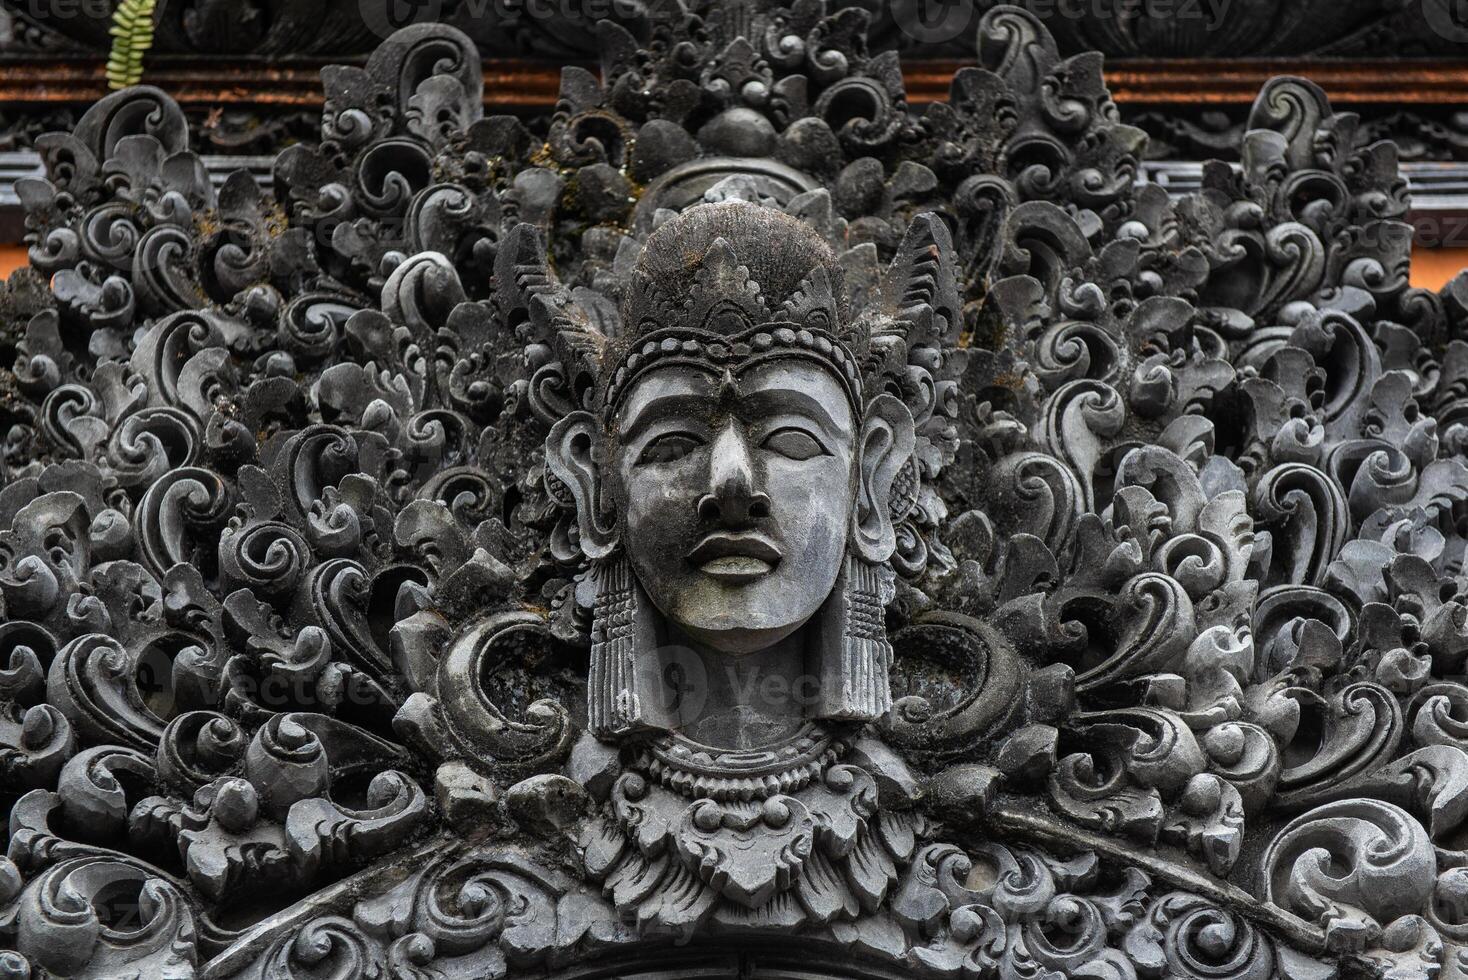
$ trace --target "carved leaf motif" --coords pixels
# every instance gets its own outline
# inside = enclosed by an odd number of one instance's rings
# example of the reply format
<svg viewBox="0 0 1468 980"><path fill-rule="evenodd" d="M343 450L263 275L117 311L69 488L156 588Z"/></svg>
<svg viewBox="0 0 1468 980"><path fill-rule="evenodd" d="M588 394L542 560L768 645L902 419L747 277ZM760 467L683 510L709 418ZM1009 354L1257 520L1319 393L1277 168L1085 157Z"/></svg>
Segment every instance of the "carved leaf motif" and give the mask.
<svg viewBox="0 0 1468 980"><path fill-rule="evenodd" d="M463 21L525 48L602 52L600 72L570 67L549 120L486 117L476 41L454 27L423 22L383 38L363 65L326 67L320 140L281 151L268 195L244 172L213 187L177 106L153 87L109 94L64 134L37 139L46 177L19 180L32 266L0 287L0 321L16 350L0 462L0 794L12 801L0 897L5 970L35 975L489 977L582 970L675 973L717 937L754 946L760 968L821 972L831 962L928 977L1325 979L1340 967L1403 977L1451 974L1468 948L1464 823L1468 391L1468 279L1433 294L1410 286L1410 205L1395 153L1303 78L1271 80L1237 133L1238 165L1208 162L1197 194L1137 184L1144 134L1120 120L1095 48L1144 50L1146 32L998 6L980 19L976 58L937 105L909 103L891 37L900 9L763 1L649 5L551 42L544 23L503 10ZM623 437L614 408L636 380L677 362L741 380L793 357L834 373L856 422L912 417L913 431L857 502L863 557L839 631L807 620L802 651L861 697L812 707L771 745L693 746L650 711L669 634L620 553L627 501L605 485L588 491L546 446L548 432ZM241 21L231 5L206 1L159 30L267 54L340 20L304 3ZM703 203L732 224L695 255L661 245ZM1248 32L1303 30L1299 11L1258 19ZM141 923L124 930L105 913L135 895ZM777 270L801 242L823 258Z"/></svg>
<svg viewBox="0 0 1468 980"><path fill-rule="evenodd" d="M785 891L794 883L814 847L815 823L807 807L794 797L774 796L760 804L718 803L710 800L696 801L685 810L674 836L679 857L696 871L702 880L722 894L744 906L754 908L765 905L775 893Z"/></svg>

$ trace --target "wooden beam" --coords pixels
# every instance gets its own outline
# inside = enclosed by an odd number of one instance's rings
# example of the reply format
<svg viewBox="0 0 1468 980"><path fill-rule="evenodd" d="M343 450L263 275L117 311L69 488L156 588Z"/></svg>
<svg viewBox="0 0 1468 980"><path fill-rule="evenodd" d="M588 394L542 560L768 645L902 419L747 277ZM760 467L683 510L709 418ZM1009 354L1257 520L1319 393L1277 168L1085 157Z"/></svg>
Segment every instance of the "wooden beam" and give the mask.
<svg viewBox="0 0 1468 980"><path fill-rule="evenodd" d="M159 87L184 107L208 106L319 107L324 103L320 70L327 64L350 62L350 58L277 63L232 59L210 61L170 59L145 68L143 83ZM0 104L9 106L72 103L85 105L108 94L103 63L51 61L0 62ZM491 109L553 107L558 94L560 66L523 61L488 60L484 64L484 104Z"/></svg>
<svg viewBox="0 0 1468 980"><path fill-rule="evenodd" d="M1337 61L1281 59L1277 60L1112 60L1104 76L1115 100L1129 106L1192 104L1250 104L1265 81L1278 74L1304 75L1322 86L1336 106L1378 104L1460 104L1468 87L1468 61ZM170 93L182 105L320 106L323 101L319 73L326 60L275 63L244 59L164 59L147 67L143 80ZM50 61L8 61L0 65L0 103L11 106L93 102L107 93L102 62ZM559 85L560 65L517 59L492 59L484 61L485 104L490 110L545 109L555 104ZM945 99L954 72L968 63L956 61L909 61L904 76L910 101L920 103Z"/></svg>
<svg viewBox="0 0 1468 980"><path fill-rule="evenodd" d="M1468 60L1419 60L1339 61L1289 59L1229 60L1158 60L1114 60L1107 64L1106 81L1115 101L1130 106L1166 104L1251 104L1263 84L1276 75L1301 75L1323 88L1334 106L1377 104L1459 104L1468 90Z"/></svg>

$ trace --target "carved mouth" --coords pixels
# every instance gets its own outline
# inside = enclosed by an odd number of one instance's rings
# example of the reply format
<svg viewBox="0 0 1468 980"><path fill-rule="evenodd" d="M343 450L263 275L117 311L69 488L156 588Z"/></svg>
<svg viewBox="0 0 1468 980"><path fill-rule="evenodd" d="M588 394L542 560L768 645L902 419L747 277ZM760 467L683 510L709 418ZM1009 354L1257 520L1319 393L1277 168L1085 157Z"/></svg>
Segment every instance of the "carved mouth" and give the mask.
<svg viewBox="0 0 1468 980"><path fill-rule="evenodd" d="M767 539L761 535L750 533L735 534L727 533L715 533L707 536L689 553L688 560L708 575L722 582L740 584L751 581L771 572L782 558L780 551Z"/></svg>

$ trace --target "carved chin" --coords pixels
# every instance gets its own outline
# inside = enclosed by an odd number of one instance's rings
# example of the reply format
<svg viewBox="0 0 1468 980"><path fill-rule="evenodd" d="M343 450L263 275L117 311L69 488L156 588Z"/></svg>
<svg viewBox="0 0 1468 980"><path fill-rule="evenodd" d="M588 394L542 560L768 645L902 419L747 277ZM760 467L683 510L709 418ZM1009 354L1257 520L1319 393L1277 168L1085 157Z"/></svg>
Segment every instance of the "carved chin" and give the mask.
<svg viewBox="0 0 1468 980"><path fill-rule="evenodd" d="M723 653L743 655L766 649L791 635L805 623L802 621L764 628L737 625L732 621L699 624L679 621L680 628L699 643Z"/></svg>
<svg viewBox="0 0 1468 980"><path fill-rule="evenodd" d="M825 595L812 595L773 576L737 584L712 580L702 581L685 590L663 610L665 616L691 638L714 649L731 654L745 654L764 649L788 637L808 622L824 603Z"/></svg>

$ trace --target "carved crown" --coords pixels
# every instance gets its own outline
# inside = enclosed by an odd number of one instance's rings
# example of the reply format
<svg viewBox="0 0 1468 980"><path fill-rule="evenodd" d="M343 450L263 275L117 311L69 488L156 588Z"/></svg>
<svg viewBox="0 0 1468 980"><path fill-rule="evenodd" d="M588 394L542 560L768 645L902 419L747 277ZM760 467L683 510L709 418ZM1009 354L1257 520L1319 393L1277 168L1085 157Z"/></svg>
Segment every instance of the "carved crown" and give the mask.
<svg viewBox="0 0 1468 980"><path fill-rule="evenodd" d="M610 346L604 402L610 407L643 369L680 359L718 367L742 367L770 357L806 357L828 364L852 396L853 404L860 405L859 365L869 346L864 323L852 324L843 287L843 271L828 243L809 225L776 209L742 201L698 205L661 225L646 241L623 302L621 333Z"/></svg>

